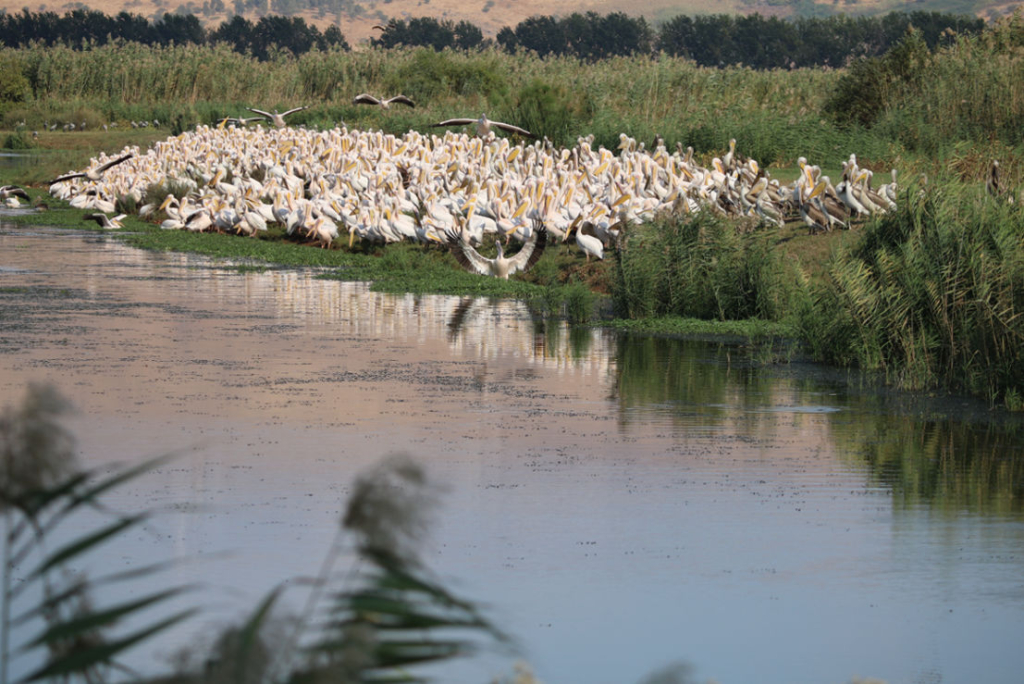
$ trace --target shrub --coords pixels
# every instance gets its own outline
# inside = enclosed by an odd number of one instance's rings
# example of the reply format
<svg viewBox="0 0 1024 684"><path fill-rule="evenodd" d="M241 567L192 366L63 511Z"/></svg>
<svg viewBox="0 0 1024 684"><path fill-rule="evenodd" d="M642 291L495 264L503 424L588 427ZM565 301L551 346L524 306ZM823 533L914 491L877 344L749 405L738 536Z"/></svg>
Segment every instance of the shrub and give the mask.
<svg viewBox="0 0 1024 684"><path fill-rule="evenodd" d="M908 389L945 388L986 397L991 401L1014 405L1024 389L1024 316L1024 214L1020 206L994 201L981 188L945 182L918 196L919 188L910 187L901 198L899 210L867 225L858 246L838 252L829 266L828 277L801 318L802 333L821 360L883 371L897 386Z"/></svg>
<svg viewBox="0 0 1024 684"><path fill-rule="evenodd" d="M577 137L585 132L587 123L593 115L593 104L585 92L572 92L562 83L551 83L535 77L519 93L515 101L510 118L515 124L527 129L539 137L546 137L557 146L567 147L574 143Z"/></svg>
<svg viewBox="0 0 1024 684"><path fill-rule="evenodd" d="M792 312L800 292L798 275L787 267L766 241L764 234L741 234L732 221L707 210L678 219L668 218L628 229L620 251L613 297L619 315L631 318L674 315L704 319L735 320L750 318L780 320Z"/></svg>
<svg viewBox="0 0 1024 684"><path fill-rule="evenodd" d="M894 105L897 98L904 95L906 90L917 85L932 61L929 50L920 33L911 27L904 38L891 50L881 57L863 58L851 64L846 74L841 77L823 108L823 112L841 125L858 124L871 127L886 110Z"/></svg>

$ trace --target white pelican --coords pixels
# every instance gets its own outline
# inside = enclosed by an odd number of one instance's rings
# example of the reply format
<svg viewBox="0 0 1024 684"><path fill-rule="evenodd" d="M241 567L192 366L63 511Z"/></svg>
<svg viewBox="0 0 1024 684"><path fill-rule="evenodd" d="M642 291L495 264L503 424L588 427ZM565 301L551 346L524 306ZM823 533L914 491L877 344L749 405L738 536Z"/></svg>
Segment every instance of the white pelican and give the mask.
<svg viewBox="0 0 1024 684"><path fill-rule="evenodd" d="M603 242L595 235L593 224L587 220L577 227L569 230L575 230L576 234L576 243L586 256L587 263L592 255L597 259L603 260Z"/></svg>
<svg viewBox="0 0 1024 684"><path fill-rule="evenodd" d="M383 109L389 109L392 103L397 103L406 105L410 107L415 107L415 103L408 97L400 94L396 96L386 99L379 99L367 93L363 93L355 97L352 102L354 104L365 104L379 106Z"/></svg>
<svg viewBox="0 0 1024 684"><path fill-rule="evenodd" d="M63 175L49 182L48 185L53 185L58 183L76 178L84 177L91 181L99 182L107 170L132 158L135 154L131 152L126 154L105 163L93 169L88 170L84 172L80 172Z"/></svg>
<svg viewBox="0 0 1024 684"><path fill-rule="evenodd" d="M0 201L5 201L12 199L17 200L18 196L28 201L30 198L26 191L21 187L14 185L7 185L3 186L0 186Z"/></svg>
<svg viewBox="0 0 1024 684"><path fill-rule="evenodd" d="M536 136L525 129L506 123L489 120L484 113L478 119L464 118L459 118L449 119L432 125L431 127L441 127L471 125L476 124L476 135L481 138L486 138L490 136L492 132L492 128L497 128L504 131L518 134L525 137L536 139Z"/></svg>
<svg viewBox="0 0 1024 684"><path fill-rule="evenodd" d="M453 229L446 232L447 240L452 252L461 265L469 271L483 275L490 275L508 280L510 275L520 271L525 271L532 267L540 258L546 246L547 238L547 231L542 224L538 224L520 251L511 257L504 256L503 248L500 240L496 240L497 255L493 260L482 256L457 233Z"/></svg>
<svg viewBox="0 0 1024 684"><path fill-rule="evenodd" d="M127 216L123 213L112 218L103 213L96 213L85 216L85 220L93 220L101 227L109 230L122 228L123 226L121 222Z"/></svg>
<svg viewBox="0 0 1024 684"><path fill-rule="evenodd" d="M247 108L248 110L263 116L277 128L284 128L286 125L284 118L285 117L293 113L304 110L309 108L308 105L294 108L282 113L272 113L252 108Z"/></svg>

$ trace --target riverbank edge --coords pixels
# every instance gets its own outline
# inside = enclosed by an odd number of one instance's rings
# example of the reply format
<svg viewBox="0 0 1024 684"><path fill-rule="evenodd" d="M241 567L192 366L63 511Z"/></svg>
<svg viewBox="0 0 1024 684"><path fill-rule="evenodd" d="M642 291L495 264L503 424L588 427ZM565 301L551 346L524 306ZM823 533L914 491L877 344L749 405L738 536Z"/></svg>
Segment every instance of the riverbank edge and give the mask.
<svg viewBox="0 0 1024 684"><path fill-rule="evenodd" d="M48 195L44 189L26 187L33 210L23 213L16 211L2 215L3 221L19 225L40 225L110 235L137 249L198 254L233 267L241 273L272 268L309 268L321 270L319 278L368 282L374 291L396 294L432 294L524 300L534 313L545 317L568 318L575 323L635 334L667 336L728 342L781 344L791 351L801 344L794 326L757 319L723 321L676 317L625 319L615 317L609 297L596 293L581 305L591 307L592 316L573 316L565 310L573 306L573 301L565 301L567 286L551 286L514 279L507 281L464 273L451 260L452 277L435 282L409 276L421 261L436 265L447 257L445 251L413 245L390 245L381 257L367 251L336 249L327 250L280 239L254 239L218 233L193 233L161 230L157 225L131 215L123 219L124 229L113 231L94 226L86 217L95 211L75 209L66 202ZM0 173L0 184L15 182L6 174Z"/></svg>

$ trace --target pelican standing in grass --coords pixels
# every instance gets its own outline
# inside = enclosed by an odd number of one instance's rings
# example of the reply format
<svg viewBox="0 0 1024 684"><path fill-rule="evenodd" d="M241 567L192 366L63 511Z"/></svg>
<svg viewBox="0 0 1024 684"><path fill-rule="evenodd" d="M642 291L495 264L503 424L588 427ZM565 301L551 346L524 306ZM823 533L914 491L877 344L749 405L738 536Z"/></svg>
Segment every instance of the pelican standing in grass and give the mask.
<svg viewBox="0 0 1024 684"><path fill-rule="evenodd" d="M400 94L387 99L379 99L367 93L363 93L355 97L352 102L354 104L364 104L378 106L385 110L390 109L392 103L396 103L403 104L410 107L415 107L415 103L408 97Z"/></svg>
<svg viewBox="0 0 1024 684"><path fill-rule="evenodd" d="M247 108L248 110L263 116L277 128L283 128L286 126L285 117L296 112L308 109L308 105L294 108L282 113L276 112L272 113L252 108Z"/></svg>
<svg viewBox="0 0 1024 684"><path fill-rule="evenodd" d="M525 129L509 124L488 119L484 113L478 119L464 118L455 118L446 120L433 125L430 127L442 127L472 125L476 125L476 135L481 138L486 139L492 134L492 129L496 128L508 132L516 134L533 139L537 137Z"/></svg>
<svg viewBox="0 0 1024 684"><path fill-rule="evenodd" d="M483 275L490 275L508 280L510 275L520 271L525 271L532 267L542 255L547 243L547 231L543 224L538 222L529 238L524 244L521 250L511 257L506 257L500 240L495 241L497 252L496 258L491 259L479 254L460 234L453 230L446 231L447 240L452 252L461 265L469 271Z"/></svg>
<svg viewBox="0 0 1024 684"><path fill-rule="evenodd" d="M52 185L77 178L85 178L91 181L96 182L100 181L107 170L132 158L135 153L128 153L90 170L63 175L49 182L48 185Z"/></svg>

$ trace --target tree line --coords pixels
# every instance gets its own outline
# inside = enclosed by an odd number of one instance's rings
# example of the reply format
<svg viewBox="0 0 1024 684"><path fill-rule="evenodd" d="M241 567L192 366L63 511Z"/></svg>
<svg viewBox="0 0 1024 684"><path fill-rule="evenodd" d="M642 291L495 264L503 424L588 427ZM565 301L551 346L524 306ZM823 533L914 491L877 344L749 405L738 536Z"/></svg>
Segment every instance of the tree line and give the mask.
<svg viewBox="0 0 1024 684"><path fill-rule="evenodd" d="M336 25L321 32L316 26L307 24L303 18L267 15L254 22L237 14L213 30L206 29L194 14L164 14L153 22L143 16L123 11L112 17L96 10L75 9L62 15L49 11L32 13L26 9L14 14L0 13L0 46L23 47L35 43L46 45L62 44L80 48L119 40L151 45L229 43L236 51L266 60L275 46L297 56L314 49L325 50L335 46L348 50L349 45Z"/></svg>
<svg viewBox="0 0 1024 684"><path fill-rule="evenodd" d="M745 65L756 69L843 66L858 58L884 55L913 25L930 49L955 34L981 33L986 23L974 16L917 11L896 12L874 17L851 17L843 15L782 20L775 17L718 15L692 16L680 15L654 28L643 19L618 12L602 15L595 12L574 13L564 17L534 16L499 31L494 41L485 37L480 29L470 22L426 17L390 20L370 43L375 47L424 46L436 49L475 50L496 45L509 53L527 49L541 56L570 56L589 61L620 55L664 53L688 58L703 66ZM195 14L165 14L153 21L124 11L112 17L98 11L78 9L59 15L54 12L30 12L26 9L16 14L0 13L0 44L15 47L34 43L85 46L120 40L159 45L226 42L239 52L267 60L275 46L298 56L313 49L350 48L337 25L321 31L301 18L267 15L254 22L238 14L214 29L205 29Z"/></svg>

